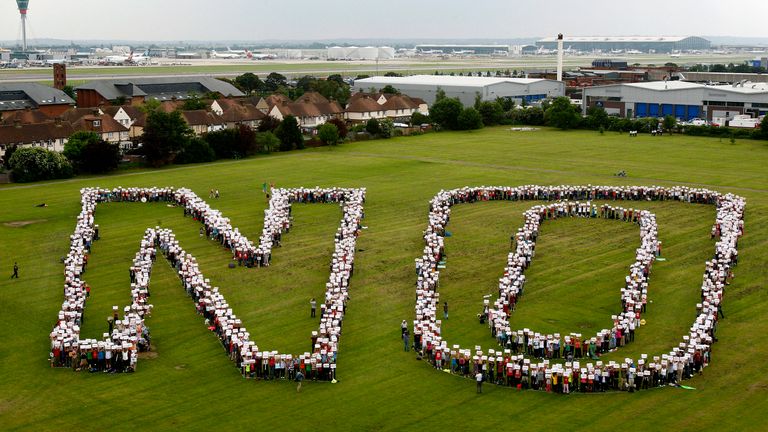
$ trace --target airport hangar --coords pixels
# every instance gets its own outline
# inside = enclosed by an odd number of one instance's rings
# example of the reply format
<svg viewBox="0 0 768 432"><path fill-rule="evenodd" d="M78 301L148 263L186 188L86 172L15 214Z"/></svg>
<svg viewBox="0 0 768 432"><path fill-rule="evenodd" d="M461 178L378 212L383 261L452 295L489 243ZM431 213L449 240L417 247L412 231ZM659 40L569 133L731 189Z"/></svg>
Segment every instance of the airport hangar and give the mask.
<svg viewBox="0 0 768 432"><path fill-rule="evenodd" d="M606 52L619 50L623 51L634 50L644 52L669 53L675 51L711 50L711 41L695 36L631 37L583 36L585 37L564 37L563 42L564 46L573 50L588 52L599 51ZM549 50L557 50L557 37L543 38L535 43L537 47Z"/></svg>
<svg viewBox="0 0 768 432"><path fill-rule="evenodd" d="M380 76L356 80L353 85L353 90L366 92L373 88L377 91L386 86L390 85L402 93L412 97L421 98L430 105L434 104L436 92L440 89L444 91L447 97L457 97L466 106L473 106L477 94L480 94L483 101L492 101L498 98L506 98L514 100L518 103L532 103L550 97L556 97L565 95L565 87L564 83L552 80L540 79L509 78L495 77L472 77L441 75L414 75L405 77L388 77Z"/></svg>
<svg viewBox="0 0 768 432"><path fill-rule="evenodd" d="M768 83L743 82L724 85L709 85L679 81L657 81L651 82L620 84L584 88L582 108L584 115L590 106L601 106L610 114L628 118L651 117L663 117L670 115L683 120L689 120L693 118L702 118L710 121L714 118L724 118L731 120L735 115L746 114L756 117L768 113Z"/></svg>

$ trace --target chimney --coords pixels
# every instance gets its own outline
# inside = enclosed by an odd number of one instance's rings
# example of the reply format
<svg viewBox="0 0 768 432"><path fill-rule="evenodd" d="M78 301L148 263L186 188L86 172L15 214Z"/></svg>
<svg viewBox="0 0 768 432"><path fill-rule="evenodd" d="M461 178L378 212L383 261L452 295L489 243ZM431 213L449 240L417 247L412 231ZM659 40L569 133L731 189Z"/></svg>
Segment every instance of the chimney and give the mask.
<svg viewBox="0 0 768 432"><path fill-rule="evenodd" d="M557 81L562 81L563 67L563 35L561 32L557 37Z"/></svg>

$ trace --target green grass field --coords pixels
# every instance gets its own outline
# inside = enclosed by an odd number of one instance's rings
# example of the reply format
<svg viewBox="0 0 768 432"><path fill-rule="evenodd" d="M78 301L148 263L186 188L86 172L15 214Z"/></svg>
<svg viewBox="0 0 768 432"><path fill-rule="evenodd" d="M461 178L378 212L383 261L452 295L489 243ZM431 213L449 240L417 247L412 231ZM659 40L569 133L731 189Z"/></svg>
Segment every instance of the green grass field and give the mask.
<svg viewBox="0 0 768 432"><path fill-rule="evenodd" d="M471 132L449 132L277 154L245 160L0 188L0 430L144 429L149 430L307 430L320 427L330 430L520 429L745 430L764 430L763 417L768 401L766 293L768 245L768 144L740 139L734 145L721 140L678 136L628 138L614 133L542 131L514 133L503 127ZM741 241L735 281L725 292L725 320L720 324L711 367L687 383L697 390L668 388L628 393L554 395L486 385L483 395L476 395L474 382L435 371L402 350L399 321L414 318L414 258L421 256L429 199L440 190L468 185L589 184L698 185L747 197L746 233ZM212 334L207 331L169 266L158 260L151 283L154 314L146 321L152 332L154 353L139 360L137 373L129 375L75 373L48 367L48 335L61 305L63 277L59 258L65 254L79 208L79 188L87 186L188 186L204 198L211 187L220 189L221 198L211 203L252 239L258 238L266 201L260 189L265 179L281 187L324 186L366 187L368 191L362 232L339 355L337 384L308 382L298 395L294 383L244 380ZM204 273L219 286L260 347L297 353L306 351L315 322L309 318L309 297L321 297L340 211L335 205L294 205L295 223L267 269L227 269L229 253L197 235L197 225L177 209L160 205L111 203L96 210L102 238L96 242L85 278L92 286L82 337L96 337L104 331L111 305L129 302L128 267L146 226L172 227L185 249L196 256ZM512 319L513 327L588 334L610 325L610 315L619 309L619 289L639 241L636 227L612 221L574 219L544 223L524 296ZM608 358L664 353L679 341L693 320L705 261L715 246L707 234L714 219L714 207L665 202L642 204L656 213L666 261L654 264L649 291L651 303L635 342ZM446 240L448 265L442 276L441 295L452 307L443 332L449 342L494 348L494 340L476 320L484 294L494 291L505 262L510 237L522 220L522 212L536 203L491 202L456 206L448 228L454 235ZM9 280L14 260L19 262L21 279ZM628 178L613 177L614 171L627 170Z"/></svg>

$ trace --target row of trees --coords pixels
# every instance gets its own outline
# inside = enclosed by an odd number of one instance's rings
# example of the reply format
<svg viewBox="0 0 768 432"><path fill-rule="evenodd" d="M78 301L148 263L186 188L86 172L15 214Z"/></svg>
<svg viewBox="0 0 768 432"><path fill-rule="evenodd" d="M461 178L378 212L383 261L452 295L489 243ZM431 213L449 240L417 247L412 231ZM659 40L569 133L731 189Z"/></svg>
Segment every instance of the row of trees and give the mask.
<svg viewBox="0 0 768 432"><path fill-rule="evenodd" d="M121 159L120 150L118 145L106 142L96 132L80 131L74 133L68 140L62 153L39 147L23 147L11 146L7 149L3 159L3 168L11 170L14 181L21 182L68 178L80 173L102 174L116 169Z"/></svg>
<svg viewBox="0 0 768 432"><path fill-rule="evenodd" d="M275 72L271 73L263 80L255 74L248 72L237 77L229 82L245 93L265 96L274 93L281 93L295 100L308 91L314 91L319 93L329 100L335 100L342 104L346 104L350 97L350 87L339 74L333 74L324 79L306 75L298 79L294 85L289 85L288 79L283 75Z"/></svg>

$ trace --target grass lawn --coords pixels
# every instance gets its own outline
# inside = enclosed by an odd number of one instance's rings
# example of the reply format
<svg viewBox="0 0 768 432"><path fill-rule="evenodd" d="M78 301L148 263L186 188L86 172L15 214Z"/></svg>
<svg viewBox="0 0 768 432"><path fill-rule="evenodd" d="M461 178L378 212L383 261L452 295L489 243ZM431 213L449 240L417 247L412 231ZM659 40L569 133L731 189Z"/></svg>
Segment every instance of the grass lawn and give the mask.
<svg viewBox="0 0 768 432"><path fill-rule="evenodd" d="M768 143L740 140L733 144L716 139L675 136L632 138L613 133L542 131L516 133L501 127L472 132L447 132L222 162L40 184L0 186L0 430L129 429L221 430L226 429L308 430L320 426L330 430L407 430L449 427L454 430L575 428L610 430L620 425L635 430L761 430L768 397L764 336L768 332L765 260L768 256ZM398 323L414 319L414 258L420 257L429 199L442 188L494 184L698 185L747 197L746 233L741 241L736 278L725 294L725 318L719 328L711 366L688 383L697 390L668 388L628 393L554 395L485 385L485 393L476 396L474 382L435 371L402 350ZM361 235L338 361L338 384L306 382L299 394L292 383L243 380L213 335L208 332L169 266L159 259L151 278L153 316L147 319L153 338L153 353L139 360L137 373L129 375L89 374L48 368L49 333L62 302L63 273L59 258L65 255L79 209L79 188L87 186L186 186L205 198L212 187L220 190L222 198L208 200L250 238L258 239L266 200L260 189L265 180L280 186L338 186L367 188L365 229ZM197 235L198 226L178 209L158 204L100 204L96 218L103 238L95 243L85 278L92 287L82 337L96 337L104 331L111 305L129 302L128 268L146 226L172 227L183 247L196 256L205 275L220 288L260 348L297 353L306 351L316 322L309 318L309 298L322 296L340 210L337 205L294 205L295 224L273 256L273 266L260 269L227 268L229 253ZM614 221L571 219L544 222L524 295L512 319L512 327L588 334L610 325L610 315L619 309L619 289L639 243L637 226ZM712 206L652 202L637 204L656 213L666 261L654 264L649 289L650 304L636 341L608 358L662 354L679 341L694 319L704 264L715 246L708 236L715 212ZM509 237L522 222L522 212L536 202L491 202L455 206L448 229L453 235L446 239L447 266L442 275L441 298L449 302L451 315L443 331L449 343L495 347L486 327L476 322L483 295L495 291L509 249ZM21 279L9 280L14 260L19 262ZM627 179L612 175L625 169Z"/></svg>

